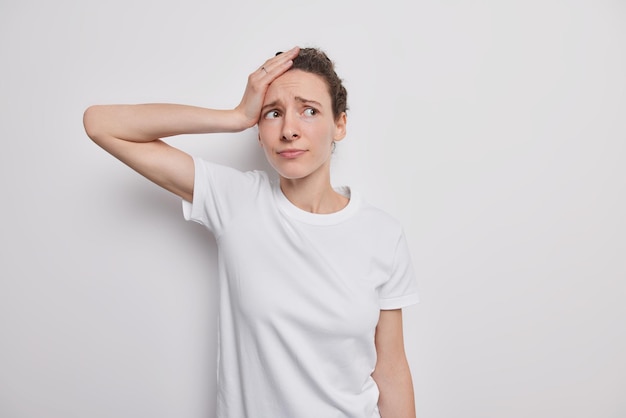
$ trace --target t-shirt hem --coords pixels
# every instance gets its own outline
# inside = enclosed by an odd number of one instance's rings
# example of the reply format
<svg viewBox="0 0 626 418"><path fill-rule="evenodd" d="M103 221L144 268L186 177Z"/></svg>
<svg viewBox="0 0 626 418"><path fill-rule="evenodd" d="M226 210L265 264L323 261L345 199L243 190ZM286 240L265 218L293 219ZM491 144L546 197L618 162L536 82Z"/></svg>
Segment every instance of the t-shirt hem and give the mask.
<svg viewBox="0 0 626 418"><path fill-rule="evenodd" d="M182 202L182 209L184 220L189 221L193 220L192 219L192 214L193 204L187 200L183 199Z"/></svg>
<svg viewBox="0 0 626 418"><path fill-rule="evenodd" d="M419 297L417 293L411 294L399 297L391 298L379 299L379 308L382 310L388 310L399 309L419 303Z"/></svg>
<svg viewBox="0 0 626 418"><path fill-rule="evenodd" d="M201 162L199 161L197 157L193 156L194 168L194 194L191 202L182 198L182 206L183 218L187 221L192 221L202 223L201 216L202 214L198 204L194 204L204 198L204 196L197 196L203 192L203 183L204 179L200 177Z"/></svg>

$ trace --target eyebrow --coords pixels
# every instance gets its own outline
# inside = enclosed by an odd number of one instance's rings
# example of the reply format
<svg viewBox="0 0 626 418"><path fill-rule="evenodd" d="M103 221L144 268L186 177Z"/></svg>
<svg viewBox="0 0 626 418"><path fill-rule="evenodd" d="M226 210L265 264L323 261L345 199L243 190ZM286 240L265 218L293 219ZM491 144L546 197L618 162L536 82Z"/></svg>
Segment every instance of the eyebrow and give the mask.
<svg viewBox="0 0 626 418"><path fill-rule="evenodd" d="M321 104L318 102L314 100L308 99L303 98L299 96L297 96L296 95L295 100L301 103L311 103L321 107Z"/></svg>
<svg viewBox="0 0 626 418"><path fill-rule="evenodd" d="M307 99L299 96L297 96L293 99L296 101L303 104L313 104L319 107L323 107L320 103L316 101L311 99ZM269 103L262 107L261 112L263 113L268 109L270 109L276 106L279 102L278 100Z"/></svg>

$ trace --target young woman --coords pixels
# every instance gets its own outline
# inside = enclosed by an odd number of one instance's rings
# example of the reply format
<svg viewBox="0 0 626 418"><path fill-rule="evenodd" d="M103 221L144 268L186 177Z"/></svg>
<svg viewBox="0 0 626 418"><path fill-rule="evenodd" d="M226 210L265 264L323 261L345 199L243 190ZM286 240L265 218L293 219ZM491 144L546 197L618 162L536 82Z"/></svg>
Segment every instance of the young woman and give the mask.
<svg viewBox="0 0 626 418"><path fill-rule="evenodd" d="M335 144L346 136L347 93L327 56L319 49L297 47L269 59L250 75L241 103L233 110L217 110L170 104L92 106L84 114L85 131L94 142L144 176L182 198L185 218L203 224L215 235L219 250L220 307L219 311L218 418L336 418L396 418L415 417L412 380L404 350L401 308L417 302L416 285L408 249L401 226L392 217L366 203L353 189L331 187L330 162ZM194 133L239 132L258 124L259 142L276 173L272 175L260 171L242 172L196 158L166 144L159 138Z"/></svg>

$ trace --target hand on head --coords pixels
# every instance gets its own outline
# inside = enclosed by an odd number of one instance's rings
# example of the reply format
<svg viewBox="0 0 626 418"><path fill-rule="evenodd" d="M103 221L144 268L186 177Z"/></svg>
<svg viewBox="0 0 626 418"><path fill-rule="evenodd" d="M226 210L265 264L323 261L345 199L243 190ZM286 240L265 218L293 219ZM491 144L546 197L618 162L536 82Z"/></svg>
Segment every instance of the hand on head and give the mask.
<svg viewBox="0 0 626 418"><path fill-rule="evenodd" d="M249 127L253 126L258 122L265 95L270 84L278 77L288 70L293 65L293 59L299 54L299 47L295 47L285 52L280 53L269 59L260 67L255 71L249 75L247 85L242 99L236 110L242 113L244 119Z"/></svg>

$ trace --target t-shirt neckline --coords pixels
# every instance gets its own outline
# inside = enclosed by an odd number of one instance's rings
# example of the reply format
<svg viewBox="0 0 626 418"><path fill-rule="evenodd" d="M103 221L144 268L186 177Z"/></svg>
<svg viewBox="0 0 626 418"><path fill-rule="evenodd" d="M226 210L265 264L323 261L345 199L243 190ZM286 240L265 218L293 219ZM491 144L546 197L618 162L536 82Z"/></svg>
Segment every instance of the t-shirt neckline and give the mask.
<svg viewBox="0 0 626 418"><path fill-rule="evenodd" d="M358 193L348 186L338 186L332 188L337 192L348 198L349 200L347 205L339 211L327 214L322 214L312 213L299 208L289 201L282 191L278 182L274 182L273 187L273 192L279 209L288 216L302 222L314 225L332 225L340 223L351 217L356 211L360 203Z"/></svg>

